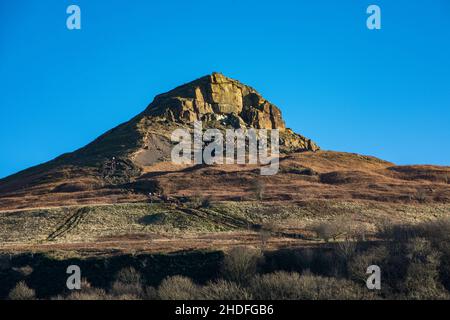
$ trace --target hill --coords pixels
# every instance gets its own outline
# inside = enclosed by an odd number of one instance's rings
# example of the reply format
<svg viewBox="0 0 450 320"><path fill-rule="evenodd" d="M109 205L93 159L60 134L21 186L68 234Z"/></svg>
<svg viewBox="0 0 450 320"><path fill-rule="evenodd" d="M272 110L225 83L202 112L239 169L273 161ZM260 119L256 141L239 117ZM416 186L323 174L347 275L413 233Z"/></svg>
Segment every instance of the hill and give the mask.
<svg viewBox="0 0 450 320"><path fill-rule="evenodd" d="M312 140L287 129L280 110L252 88L216 72L157 96L141 114L102 135L83 148L0 180L0 222L3 247L9 250L72 248L91 248L97 243L97 250L108 248L159 250L197 248L259 241L257 229L270 223L277 225L275 246L300 241L307 227L320 221L343 219L373 231L383 222L409 223L450 216L450 167L423 165L400 166L374 157L349 153L321 150ZM257 165L176 165L169 159L172 146L170 135L177 128L191 129L193 121L201 121L205 128L225 129L280 129L280 166L278 174L271 176L261 176ZM156 241L149 247L148 239L156 238L167 244Z"/></svg>

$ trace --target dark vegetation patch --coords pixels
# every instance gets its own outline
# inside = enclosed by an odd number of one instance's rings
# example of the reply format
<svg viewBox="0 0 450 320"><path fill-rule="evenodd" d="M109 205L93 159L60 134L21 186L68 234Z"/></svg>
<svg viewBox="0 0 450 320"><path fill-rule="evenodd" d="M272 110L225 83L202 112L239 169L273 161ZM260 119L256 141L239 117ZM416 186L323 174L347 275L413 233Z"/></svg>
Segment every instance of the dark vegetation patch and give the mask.
<svg viewBox="0 0 450 320"><path fill-rule="evenodd" d="M217 277L223 254L219 252L198 252L183 252L175 254L123 255L108 257L83 259L73 258L61 260L42 254L23 254L12 256L6 255L0 256L0 299L5 299L18 282L23 281L30 287L35 289L37 298L49 298L66 292L66 281L68 276L65 271L69 265L78 265L82 271L82 275L93 287L102 288L108 288L114 280L115 275L123 268L132 267L142 275L143 284L153 286L157 285L166 277L174 275L181 275L195 279L198 283L204 283ZM19 268L29 266L34 270L26 277L21 273L13 268Z"/></svg>
<svg viewBox="0 0 450 320"><path fill-rule="evenodd" d="M12 256L6 255L0 256L0 298L21 299L48 298L67 299L419 299L450 299L450 220L444 219L412 225L381 224L377 235L379 240L366 241L356 234L347 232L344 240L332 241L321 230L317 231L317 236L327 237L327 242L316 246L266 251L262 248L239 246L225 252L182 252L168 255L162 254L121 255L98 258L80 259L76 258L56 259L43 254L24 254ZM65 287L67 276L66 267L73 264L81 267L84 284L83 291L69 292ZM370 291L366 289L367 269L369 265L378 265L382 271L382 285L380 291Z"/></svg>
<svg viewBox="0 0 450 320"><path fill-rule="evenodd" d="M343 184L360 183L364 182L365 183L376 183L378 179L372 174L366 172L360 171L333 171L335 172L324 173L320 175L320 182L328 184Z"/></svg>
<svg viewBox="0 0 450 320"><path fill-rule="evenodd" d="M153 214L145 216L139 219L139 223L146 225L160 224L161 225L165 224L165 223L167 219L167 215L164 213L156 213L158 214Z"/></svg>
<svg viewBox="0 0 450 320"><path fill-rule="evenodd" d="M389 167L388 170L397 178L405 180L422 180L447 184L450 183L450 170L446 167L422 166L396 166L394 167Z"/></svg>
<svg viewBox="0 0 450 320"><path fill-rule="evenodd" d="M315 176L319 174L311 168L295 166L291 166L285 167L287 166L282 166L280 169L280 173L286 173L293 174L311 176Z"/></svg>
<svg viewBox="0 0 450 320"><path fill-rule="evenodd" d="M123 188L128 189L134 190L136 192L143 193L147 195L149 194L147 193L162 193L163 189L160 184L161 183L157 180L151 179L142 179L122 186Z"/></svg>

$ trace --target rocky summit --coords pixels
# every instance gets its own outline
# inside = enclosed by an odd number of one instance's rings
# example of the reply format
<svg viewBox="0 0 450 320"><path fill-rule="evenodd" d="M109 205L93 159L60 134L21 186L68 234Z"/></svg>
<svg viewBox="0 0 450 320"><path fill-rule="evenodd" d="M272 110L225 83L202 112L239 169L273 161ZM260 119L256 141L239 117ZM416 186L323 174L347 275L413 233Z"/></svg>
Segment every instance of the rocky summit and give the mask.
<svg viewBox="0 0 450 320"><path fill-rule="evenodd" d="M187 124L197 121L202 121L208 127L222 127L268 129L278 129L281 134L281 143L283 151L315 151L320 149L313 141L295 133L291 130L286 128L280 109L262 97L255 89L240 82L227 77L220 73L213 73L178 87L166 93L157 96L144 112L144 116L160 118L177 123Z"/></svg>
<svg viewBox="0 0 450 320"><path fill-rule="evenodd" d="M274 105L262 97L256 90L237 81L226 77L219 73L214 73L176 88L164 94L157 96L153 102L147 107L146 114L158 116L163 116L172 121L190 122L197 121L206 121L222 119L238 128L245 127L249 127L261 129L278 129L281 131L285 131L285 124L282 118L280 110Z"/></svg>
<svg viewBox="0 0 450 320"><path fill-rule="evenodd" d="M151 165L158 162L169 160L172 144L170 140L171 133L178 128L193 128L193 121L203 121L203 128L215 128L224 130L228 128L257 129L278 129L280 133L280 152L285 153L308 151L316 151L320 149L313 141L286 128L280 109L265 99L254 89L219 73L213 73L178 87L166 93L156 96L143 112L127 122L109 131L90 144L69 156L84 159L88 158L99 160L115 157L126 158L141 167Z"/></svg>

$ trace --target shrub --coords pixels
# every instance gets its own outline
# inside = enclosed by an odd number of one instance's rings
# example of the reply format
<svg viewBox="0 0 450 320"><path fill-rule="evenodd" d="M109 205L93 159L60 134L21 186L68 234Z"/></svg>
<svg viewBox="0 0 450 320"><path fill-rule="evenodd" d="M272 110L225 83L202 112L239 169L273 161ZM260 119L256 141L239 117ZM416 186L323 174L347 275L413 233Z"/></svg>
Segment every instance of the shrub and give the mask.
<svg viewBox="0 0 450 320"><path fill-rule="evenodd" d="M199 289L197 285L189 278L177 275L177 276L168 277L163 280L158 289L158 293L159 297L163 300L194 300L199 298Z"/></svg>
<svg viewBox="0 0 450 320"><path fill-rule="evenodd" d="M346 240L341 241L336 244L335 249L337 254L343 261L347 261L353 257L356 253L357 247L357 242L352 240L348 238L344 239Z"/></svg>
<svg viewBox="0 0 450 320"><path fill-rule="evenodd" d="M254 277L250 285L250 291L255 299L264 300L296 300L305 298L304 293L300 289L298 285L300 276L298 273L278 272Z"/></svg>
<svg viewBox="0 0 450 320"><path fill-rule="evenodd" d="M365 282L368 276L366 273L367 268L371 265L378 265L380 266L384 264L389 254L388 249L384 246L379 246L377 247L371 248L364 252L361 252L353 257L348 264L348 273L351 279L357 281L361 281Z"/></svg>
<svg viewBox="0 0 450 320"><path fill-rule="evenodd" d="M347 235L348 238L354 239L358 241L366 241L367 236L370 232L370 228L368 224L362 223L357 223L359 224L355 224L348 228Z"/></svg>
<svg viewBox="0 0 450 320"><path fill-rule="evenodd" d="M301 275L297 273L275 272L275 273L257 276L253 279L250 286L250 290L254 298L258 300L323 300L344 299L348 300L373 298L373 296L365 289L356 285L350 281L307 274Z"/></svg>
<svg viewBox="0 0 450 320"><path fill-rule="evenodd" d="M141 282L141 277L140 273L136 271L133 267L128 267L122 269L117 273L116 278L117 281L127 284L140 284Z"/></svg>
<svg viewBox="0 0 450 320"><path fill-rule="evenodd" d="M378 231L377 236L387 240L393 240L402 242L406 242L414 238L421 237L426 238L432 241L436 244L450 242L450 218L442 218L420 223L415 225L411 225L399 224L395 225L390 223L383 223L378 226Z"/></svg>
<svg viewBox="0 0 450 320"><path fill-rule="evenodd" d="M110 293L116 297L120 298L121 297L132 296L138 298L144 296L144 292L140 284L127 284L119 281L115 281L112 285L111 288Z"/></svg>
<svg viewBox="0 0 450 320"><path fill-rule="evenodd" d="M223 263L223 269L224 277L229 280L234 281L241 284L246 284L250 279L257 271L258 267L263 260L263 256L260 250L246 247L234 247L225 255Z"/></svg>
<svg viewBox="0 0 450 320"><path fill-rule="evenodd" d="M126 298L127 301L129 297L136 297L136 298L144 296L144 292L142 288L141 277L140 273L139 273L133 268L131 267L120 270L116 276L116 281L112 285L111 289L111 293L116 297L121 298Z"/></svg>
<svg viewBox="0 0 450 320"><path fill-rule="evenodd" d="M441 281L445 288L450 292L450 242L446 242L439 245L441 254L442 253L440 269L440 273Z"/></svg>
<svg viewBox="0 0 450 320"><path fill-rule="evenodd" d="M145 288L144 291L143 299L146 300L158 300L159 298L158 290L154 287L153 286L149 286Z"/></svg>
<svg viewBox="0 0 450 320"><path fill-rule="evenodd" d="M35 298L35 291L27 286L25 282L21 281L10 291L9 296L8 296L10 300L34 300Z"/></svg>
<svg viewBox="0 0 450 320"><path fill-rule="evenodd" d="M338 236L345 234L347 230L345 225L343 223L336 221L328 221L326 222L321 222L314 225L311 228L312 231L315 232L317 237L322 239L326 242L328 242L331 238L335 240L336 240Z"/></svg>
<svg viewBox="0 0 450 320"><path fill-rule="evenodd" d="M450 242L450 218L442 218L434 220L426 222L419 225L419 232L421 237L425 237L436 243L437 245Z"/></svg>
<svg viewBox="0 0 450 320"><path fill-rule="evenodd" d="M211 207L212 205L211 197L210 196L202 197L204 196L194 195L192 196L187 198L187 202L190 207L195 208L202 208L206 209Z"/></svg>
<svg viewBox="0 0 450 320"><path fill-rule="evenodd" d="M201 298L208 300L250 300L252 297L249 291L236 283L223 280L219 280L215 282L210 282L205 286L201 288Z"/></svg>
<svg viewBox="0 0 450 320"><path fill-rule="evenodd" d="M440 253L433 249L429 241L422 238L417 238L408 243L407 247L408 257L410 263L407 269L404 285L405 292L407 299L449 299L450 297L442 285L439 280Z"/></svg>
<svg viewBox="0 0 450 320"><path fill-rule="evenodd" d="M81 290L71 290L68 294L64 295L59 295L50 299L54 300L109 300L114 297L108 295L105 290L92 287L90 283L84 278L81 281Z"/></svg>
<svg viewBox="0 0 450 320"><path fill-rule="evenodd" d="M377 236L382 239L395 241L400 242L404 242L410 239L418 236L417 229L409 225L398 224L396 225L388 222L384 222L378 225L378 229Z"/></svg>
<svg viewBox="0 0 450 320"><path fill-rule="evenodd" d="M58 300L107 300L112 299L112 297L107 295L104 289L93 288L83 289L83 286L81 290L75 290L71 292L71 293L64 297L59 296L55 298Z"/></svg>

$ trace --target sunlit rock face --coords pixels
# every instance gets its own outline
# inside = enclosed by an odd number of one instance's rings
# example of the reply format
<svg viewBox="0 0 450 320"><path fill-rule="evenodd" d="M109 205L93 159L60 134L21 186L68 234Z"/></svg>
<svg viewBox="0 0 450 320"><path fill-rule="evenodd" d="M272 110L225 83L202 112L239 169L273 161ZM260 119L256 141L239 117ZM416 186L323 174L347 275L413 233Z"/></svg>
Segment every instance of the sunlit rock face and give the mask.
<svg viewBox="0 0 450 320"><path fill-rule="evenodd" d="M208 120L220 118L220 115L224 116L237 126L243 126L261 129L274 129L285 130L285 125L278 108L263 98L256 90L237 81L226 77L219 73L213 73L158 96L154 100L147 108L146 112L152 115L165 116L170 120L174 121L189 122L200 120Z"/></svg>
<svg viewBox="0 0 450 320"><path fill-rule="evenodd" d="M223 126L237 128L276 129L280 131L280 141L283 151L315 151L320 148L312 141L286 128L280 109L265 99L253 88L219 73L213 73L178 87L166 93L156 96L154 100L147 108L143 114L147 116L161 118L174 123L189 124L195 121L202 121L206 126L211 127Z"/></svg>

